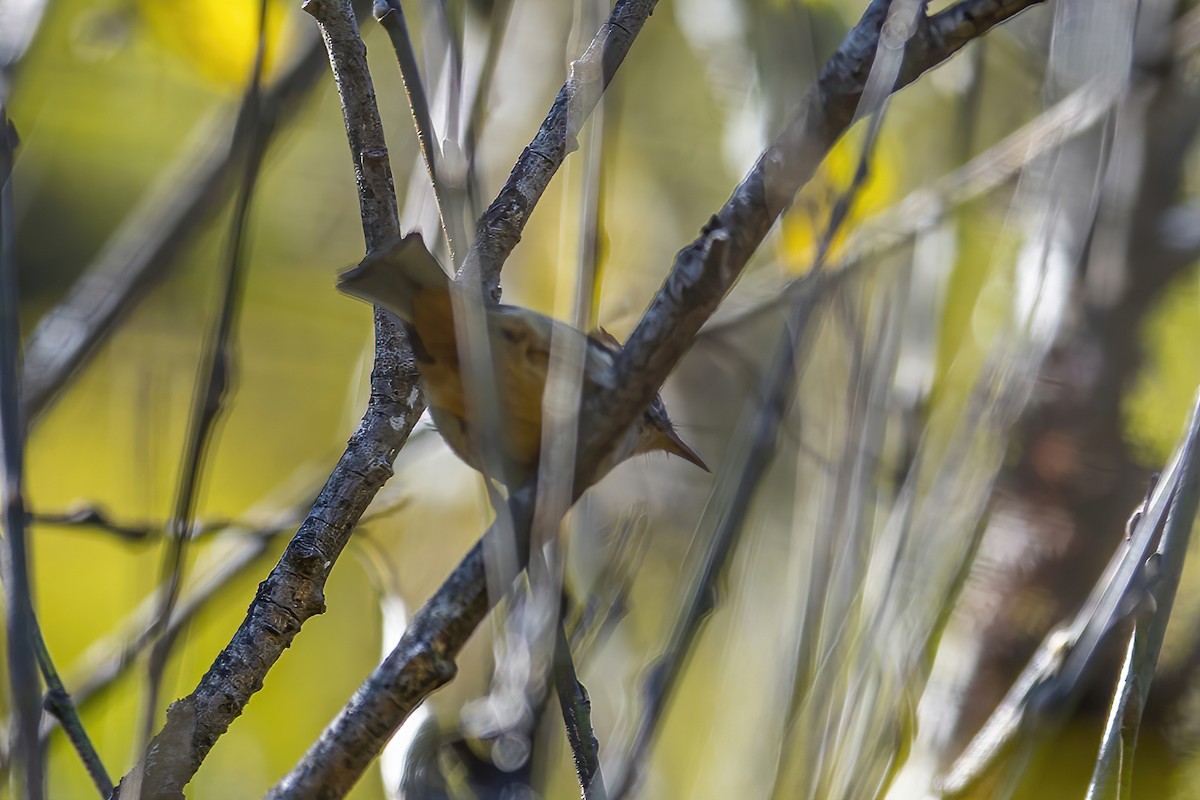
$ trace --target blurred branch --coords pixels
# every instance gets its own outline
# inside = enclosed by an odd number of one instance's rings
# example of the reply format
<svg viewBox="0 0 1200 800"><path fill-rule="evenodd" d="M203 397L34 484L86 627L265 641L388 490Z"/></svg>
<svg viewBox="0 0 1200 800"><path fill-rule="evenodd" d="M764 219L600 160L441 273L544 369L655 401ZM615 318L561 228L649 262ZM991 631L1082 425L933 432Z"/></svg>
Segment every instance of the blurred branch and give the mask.
<svg viewBox="0 0 1200 800"><path fill-rule="evenodd" d="M629 795L639 781L667 705L702 624L715 607L719 582L764 474L773 461L780 439L778 434L791 401L805 335L819 303L838 282L838 278L813 271L804 280L805 291L796 294L789 316L767 372L760 379L761 406L731 439L749 441L737 461L723 464L707 508L715 510L715 521L706 513L699 527L713 526L704 560L690 592L690 600L673 626L668 643L647 673L641 688L644 706L627 752L628 762L614 781L611 798L618 800Z"/></svg>
<svg viewBox="0 0 1200 800"><path fill-rule="evenodd" d="M1085 166L1064 191L1080 196L1094 186L1100 189L1094 220L1078 229L1089 238L1084 256L1069 261L1071 310L1056 338L1013 451L1024 454L1006 467L996 500L1013 517L1029 523L996 532L998 547L1013 548L1023 558L980 576L978 586L992 598L997 614L977 615L967 624L968 648L978 653L974 665L953 678L955 695L972 700L946 711L957 716L933 757L943 763L987 720L952 774L969 775L967 754L983 755L983 741L1001 742L1004 727L1021 722L1019 705L1005 688L1027 652L1065 664L1045 667L1051 673L1078 668L1092 644L1070 646L1071 639L1037 642L1045 627L1030 631L1023 613L1007 600L1039 591L1046 623L1070 618L1095 588L1112 543L1119 534L1119 521L1133 502L1146 471L1130 438L1125 399L1145 361L1143 331L1147 318L1177 275L1191 266L1163 235L1164 218L1186 189L1177 165L1194 146L1200 115L1190 61L1182 50L1187 22L1176 22L1179 3L1156 0L1133 7L1119 2L1087 10L1110 31L1103 40L1087 36L1086 76L1099 67L1121 91L1111 127L1089 140L1108 155L1100 172ZM1035 454L1050 440L1068 442L1069 466L1053 475L1040 469ZM1129 557L1133 573L1144 572L1145 551ZM1135 22L1114 24L1113 11L1137 15ZM1076 37L1084 28L1069 22L1061 29ZM1089 156L1082 148L1075 153L1085 165ZM1071 678L1052 682L1069 687Z"/></svg>
<svg viewBox="0 0 1200 800"><path fill-rule="evenodd" d="M1019 742L1031 740L1032 735L1069 708L1082 689L1084 677L1107 635L1141 605L1142 598L1153 586L1161 555L1148 557L1184 479L1195 481L1199 414L1194 414L1186 438L1182 440L1162 473L1130 537L1112 558L1089 598L1069 625L1050 632L998 707L974 739L944 775L938 787L939 797L959 797L967 795ZM1168 611L1174 592L1173 586L1163 595ZM1178 538L1170 544L1173 557L1178 546ZM1188 523L1195 519L1194 505Z"/></svg>
<svg viewBox="0 0 1200 800"><path fill-rule="evenodd" d="M531 535L542 558L528 569L532 597L554 591L562 598L564 577L560 548L547 548L544 543L556 541L560 535L561 523L572 502L572 465L575 461L581 399L585 375L583 346L552 337L549 369L543 405L543 425L537 502ZM610 147L611 129L607 106L597 103L586 149L582 156L579 209L581 243L576 260L570 324L578 330L589 330L593 327L598 251L603 222L605 150ZM579 680L566 631L565 603L554 603L554 641L550 669L583 800L608 800L609 795L600 762L600 745L592 724L591 704L586 688ZM605 5L581 3L577 9L581 26L594 24L596 12Z"/></svg>
<svg viewBox="0 0 1200 800"><path fill-rule="evenodd" d="M1194 7L1188 11L1176 22L1171 35L1171 47L1174 57L1178 60L1189 54L1200 46L1200 7Z"/></svg>
<svg viewBox="0 0 1200 800"><path fill-rule="evenodd" d="M895 204L872 216L852 231L843 252L830 269L856 268L881 255L911 241L915 236L931 230L956 208L982 196L1015 177L1031 163L1091 128L1107 116L1118 97L1113 93L1103 94L1089 85L1074 92L960 168L927 185L915 190ZM699 335L709 336L789 302L793 293L806 290L803 278L793 281L761 302L741 308L705 326Z"/></svg>
<svg viewBox="0 0 1200 800"><path fill-rule="evenodd" d="M743 270L751 255L842 133L852 124L869 75L889 3L873 0L859 23L851 30L801 101L800 108L764 153L721 210L705 226L699 238L679 252L669 276L625 346L616 366L619 378L611 388L586 398L581 453L597 453L627 427L646 405ZM1036 0L966 0L939 13L919 19L890 92L901 88L957 52L968 41L1032 5Z"/></svg>
<svg viewBox="0 0 1200 800"><path fill-rule="evenodd" d="M48 0L0 0L0 106L6 106L16 72L22 58L38 32Z"/></svg>
<svg viewBox="0 0 1200 800"><path fill-rule="evenodd" d="M639 521L627 520L618 525L618 532L609 546L609 552L598 573L598 581L585 599L570 606L565 622L569 644L582 660L586 661L589 653L594 651L626 614L631 587L639 566L643 563L649 544L648 528L642 517Z"/></svg>
<svg viewBox="0 0 1200 800"><path fill-rule="evenodd" d="M393 45L407 96L423 158L432 186L452 262L456 270L461 262L460 252L467 244L462 226L464 198L448 184L444 171L440 145L433 122L423 80L419 70L400 0L384 0L382 9L377 9L377 18L386 31ZM450 98L450 107L454 108L458 102L457 98Z"/></svg>
<svg viewBox="0 0 1200 800"><path fill-rule="evenodd" d="M915 16L924 12L921 3L895 2L888 9L888 18L881 28L879 50L883 57L874 58L853 118L869 118L868 129L851 183L837 197L819 241L812 268L800 281L802 288L791 296L783 333L767 373L759 380L761 404L746 436L735 432L734 441L750 440L737 462L724 468L714 495L707 507L720 510L702 570L692 591L691 600L674 629L664 654L657 660L643 687L645 707L630 746L628 764L614 793L614 798L624 797L639 780L667 704L704 619L713 611L718 585L761 480L775 457L788 406L792 399L798 368L798 355L819 302L851 272L822 273L827 256L869 174L870 162L884 118L884 111L911 36L916 31ZM861 355L861 343L855 335L855 352ZM860 372L858 368L850 370L853 381Z"/></svg>
<svg viewBox="0 0 1200 800"><path fill-rule="evenodd" d="M498 298L501 267L518 242L533 209L567 155L578 148L577 136L656 5L658 0L618 0L609 16L583 54L571 64L570 75L560 90L534 138L521 154L504 186L477 223L474 242L461 270L469 286L474 280L482 281L485 292Z"/></svg>
<svg viewBox="0 0 1200 800"><path fill-rule="evenodd" d="M1145 563L1149 584L1146 588L1149 613L1138 615L1127 648L1127 656L1119 679L1087 796L1088 800L1131 797L1133 758L1142 716L1171 613L1200 504L1200 392L1198 390L1184 443L1178 483L1172 495L1164 529L1157 548Z"/></svg>
<svg viewBox="0 0 1200 800"><path fill-rule="evenodd" d="M148 289L165 275L183 249L222 206L235 187L233 180L251 144L251 131L247 125L248 108L244 102L227 133L205 132L162 176L111 237L60 302L44 315L28 338L22 378L22 402L29 420L34 420L48 409L58 394ZM319 38L309 35L287 70L262 95L258 115L267 130L282 127L294 116L321 76L324 60Z"/></svg>
<svg viewBox="0 0 1200 800"><path fill-rule="evenodd" d="M272 131L262 115L261 87L268 11L268 0L259 0L257 42L256 51L242 105L248 141L240 184L230 224L228 248L223 271L219 277L221 289L219 310L203 343L184 443L177 489L162 560L159 611L151 626L151 635L156 638L149 657L142 741L148 741L154 728L161 685L170 652L177 638L157 635L166 627L178 598L186 556L191 537L199 485L217 420L225 409L236 377L235 329L242 306L245 275L246 228L263 161Z"/></svg>
<svg viewBox="0 0 1200 800"><path fill-rule="evenodd" d="M45 792L44 762L36 739L41 712L38 703L41 693L35 647L37 624L33 607L24 500L24 466L25 426L18 393L18 374L21 349L12 170L19 136L7 115L7 107L0 96L0 455L0 498L4 536L0 550L0 575L4 587L9 700L15 708L14 734L21 780L13 790L25 800L40 800Z"/></svg>
<svg viewBox="0 0 1200 800"><path fill-rule="evenodd" d="M514 0L496 0L490 3L487 46L471 108L468 113L463 146L467 159L465 180L472 218L478 213L479 193L479 180L477 158L478 144L486 115L487 105L496 74L495 68L498 61L511 14Z"/></svg>
<svg viewBox="0 0 1200 800"><path fill-rule="evenodd" d="M614 387L585 399L579 464L584 477L590 474L608 447L644 408L740 272L773 223L853 119L877 46L888 3L874 0L857 26L850 32L803 99L798 112L695 243L681 251L674 268L620 357ZM416 615L395 649L372 673L297 766L277 784L268 797L342 797L414 708L455 674L454 658L495 600L486 593L485 551L499 534L493 526ZM518 193L515 184L535 187L534 201L544 186L542 158L557 167L574 137L567 138L569 88L584 71L578 61L536 140L523 154L500 196L480 221L475 245L463 270L479 269L491 286L490 265L498 265L511 250L528 213L529 196ZM955 53L970 40L1037 2L1033 0L967 0L920 22L908 48L893 90L906 85ZM520 548L532 518L534 488L526 485L511 495L507 507ZM534 155L546 129L558 131L551 151ZM618 3L600 35L613 30L613 18L635 2ZM578 494L590 481L577 479L573 493ZM600 50L595 39L587 53ZM513 228L500 227L508 219Z"/></svg>

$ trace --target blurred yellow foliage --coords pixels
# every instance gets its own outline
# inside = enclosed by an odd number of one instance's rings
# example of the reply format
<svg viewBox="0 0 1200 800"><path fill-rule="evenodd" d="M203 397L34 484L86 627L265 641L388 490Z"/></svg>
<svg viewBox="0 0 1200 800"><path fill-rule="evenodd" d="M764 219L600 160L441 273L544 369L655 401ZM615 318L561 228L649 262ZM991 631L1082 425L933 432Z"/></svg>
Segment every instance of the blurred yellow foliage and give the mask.
<svg viewBox="0 0 1200 800"><path fill-rule="evenodd" d="M167 49L192 67L207 81L222 89L237 91L245 85L255 58L259 32L260 0L139 0L139 9L151 35ZM292 4L283 0L267 0L264 58L264 78L269 81L296 34Z"/></svg>
<svg viewBox="0 0 1200 800"><path fill-rule="evenodd" d="M836 144L813 178L802 191L781 223L781 255L786 270L797 274L810 270L817 251L817 245L827 233L833 208L850 186L862 156L862 141L865 128L860 126L851 131ZM854 225L885 208L897 199L900 181L898 171L897 148L891 143L885 129L881 134L869 159L866 179L855 195L849 213L833 240L828 259L835 260Z"/></svg>
<svg viewBox="0 0 1200 800"><path fill-rule="evenodd" d="M1148 464L1160 463L1167 457L1178 438L1192 402L1200 372L1197 368L1195 336L1200 326L1200 274L1195 269L1179 277L1167 291L1159 308L1151 314L1144 327L1146 363L1132 391L1126 396L1123 409L1127 434L1136 448L1135 456Z"/></svg>

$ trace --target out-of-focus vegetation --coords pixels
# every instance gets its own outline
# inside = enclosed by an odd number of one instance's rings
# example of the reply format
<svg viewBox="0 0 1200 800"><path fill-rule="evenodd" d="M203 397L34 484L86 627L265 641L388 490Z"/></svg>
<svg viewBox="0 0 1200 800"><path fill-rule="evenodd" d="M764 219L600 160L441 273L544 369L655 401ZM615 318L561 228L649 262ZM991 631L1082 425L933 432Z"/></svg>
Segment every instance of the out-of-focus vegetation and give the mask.
<svg viewBox="0 0 1200 800"><path fill-rule="evenodd" d="M775 463L760 489L710 618L705 621L647 763L641 797L821 797L787 784L805 742L788 728L792 711L809 563L824 526L846 511L813 475L836 482L855 425L853 404L885 403L886 433L872 443L878 498L861 510L867 529L884 521L920 433L935 453L948 441L998 343L1013 337L1020 249L1013 181L954 210L909 248L890 252L825 309ZM31 333L156 182L232 122L257 41L257 4L248 0L58 0L51 4L11 87L10 115L21 136L14 181L23 330ZM245 301L236 330L236 384L204 468L197 518L258 526L304 514L363 410L371 352L369 310L334 291L335 272L363 256L358 207L336 91L327 74L271 140L250 214ZM661 4L633 47L606 100L598 320L621 339L627 336L672 262L757 156L863 8L862 0L675 0ZM414 437L326 589L327 613L306 626L242 717L218 743L187 791L196 798L261 796L302 754L395 640L384 628L384 597L416 609L476 539L490 517L481 481L423 427ZM36 515L95 505L115 520L161 526L170 513L201 340L218 302L215 279L228 242L229 204L216 212L29 431L27 502ZM572 513L568 576L586 593L623 529L639 528L648 541L629 584L624 616L577 666L589 691L606 769L620 767L625 739L640 716L642 675L662 644L697 562L693 542L711 480L656 454L627 462ZM865 220L979 154L1042 112L1052 5L1032 9L893 98L867 179L829 255L835 265ZM37 614L68 686L89 674L88 648L113 634L158 587L161 538L136 543L81 525L34 524L32 532ZM555 0L515 0L486 104L477 157L484 203L493 196L607 8ZM1144 366L1122 400L1123 431L1141 467L1159 466L1177 440L1200 375L1197 273L1193 267L1177 275L1143 326ZM734 423L753 406L757 375L778 334L779 314L766 313L701 338L664 393L681 430L715 467L738 452ZM581 199L593 184L574 154L540 205L503 275L504 300L567 316L582 230ZM858 167L862 127L840 143L759 254L726 312L751 307L809 268L832 209ZM431 205L395 61L383 31L368 20L363 26L405 223L429 225ZM260 560L216 594L173 649L163 698L186 695L233 632L290 530ZM140 662L82 709L84 722L116 778L139 756L145 665ZM1196 766L1166 713L1149 721L1138 750L1135 797L1192 797ZM1071 724L1022 797L1081 796L1093 763L1102 710ZM458 724L464 704L486 693L501 623L487 622L460 660L463 672L431 704L445 725ZM546 798L578 792L553 699L533 746L535 784ZM266 78L268 85L315 35L315 24L292 3L271 1ZM69 745L56 733L48 750L51 797L84 798L95 794ZM887 397L855 395L892 323L907 344ZM444 70L436 2L409 12L426 74ZM1185 579L1166 661L1189 658L1198 589ZM467 60L482 58L486 4L449 2L453 19L464 19ZM203 537L189 552L188 575L220 562L241 533ZM355 799L386 796L375 772L353 790ZM894 693L914 709L921 696L901 681ZM1009 466L1024 456L1016 437L1003 454ZM1195 157L1178 165L1195 187ZM1033 619L1044 612L1030 589Z"/></svg>

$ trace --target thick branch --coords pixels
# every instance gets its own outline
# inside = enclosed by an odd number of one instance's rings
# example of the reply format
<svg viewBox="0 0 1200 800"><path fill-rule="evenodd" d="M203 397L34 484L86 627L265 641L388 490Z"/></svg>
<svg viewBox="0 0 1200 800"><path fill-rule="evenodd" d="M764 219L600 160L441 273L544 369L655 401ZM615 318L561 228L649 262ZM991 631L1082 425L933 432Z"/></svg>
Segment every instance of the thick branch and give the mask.
<svg viewBox="0 0 1200 800"><path fill-rule="evenodd" d="M381 665L376 668L301 761L266 795L266 800L344 797L402 723L432 692L449 682L456 672L455 657L496 600L487 594L486 553L506 538L494 525L464 558L438 590L417 612L396 646ZM533 493L528 487L515 493L509 504L515 529L528 531L532 519Z"/></svg>

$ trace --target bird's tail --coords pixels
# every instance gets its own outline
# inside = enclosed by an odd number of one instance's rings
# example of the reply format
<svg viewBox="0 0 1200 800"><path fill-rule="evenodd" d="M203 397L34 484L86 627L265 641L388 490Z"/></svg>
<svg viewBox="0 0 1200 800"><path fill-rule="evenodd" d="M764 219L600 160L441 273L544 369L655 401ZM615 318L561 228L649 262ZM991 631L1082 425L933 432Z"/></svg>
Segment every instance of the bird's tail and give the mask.
<svg viewBox="0 0 1200 800"><path fill-rule="evenodd" d="M337 289L347 294L384 307L408 322L413 322L414 300L418 295L428 292L448 292L450 279L427 248L420 234L413 232L381 249L371 252L357 265L342 272L338 277Z"/></svg>

